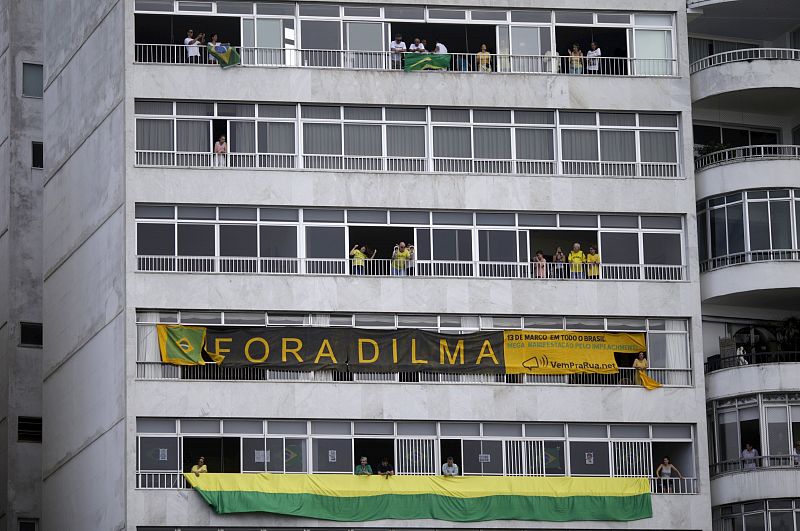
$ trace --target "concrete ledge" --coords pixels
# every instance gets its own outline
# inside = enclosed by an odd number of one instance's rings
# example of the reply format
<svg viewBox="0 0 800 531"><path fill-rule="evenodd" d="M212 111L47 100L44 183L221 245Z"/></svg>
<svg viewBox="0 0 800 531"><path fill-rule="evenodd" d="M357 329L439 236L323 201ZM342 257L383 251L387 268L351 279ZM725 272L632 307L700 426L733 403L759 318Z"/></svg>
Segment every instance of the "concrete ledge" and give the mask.
<svg viewBox="0 0 800 531"><path fill-rule="evenodd" d="M749 61L734 62L722 64L704 69L691 75L691 100L695 103L709 97L732 92L756 89L783 88L800 88L800 61L761 59L756 59Z"/></svg>
<svg viewBox="0 0 800 531"><path fill-rule="evenodd" d="M695 180L698 200L714 196L742 190L766 188L793 188L797 187L800 170L800 160L743 160L739 162L735 162L711 167L695 172Z"/></svg>
<svg viewBox="0 0 800 531"><path fill-rule="evenodd" d="M714 506L741 502L755 499L788 498L796 497L800 489L800 471L789 469L758 469L754 471L733 473L717 477L711 480L711 501Z"/></svg>
<svg viewBox="0 0 800 531"><path fill-rule="evenodd" d="M708 400L762 392L800 390L800 363L768 363L765 364L726 368L705 375L707 396Z"/></svg>

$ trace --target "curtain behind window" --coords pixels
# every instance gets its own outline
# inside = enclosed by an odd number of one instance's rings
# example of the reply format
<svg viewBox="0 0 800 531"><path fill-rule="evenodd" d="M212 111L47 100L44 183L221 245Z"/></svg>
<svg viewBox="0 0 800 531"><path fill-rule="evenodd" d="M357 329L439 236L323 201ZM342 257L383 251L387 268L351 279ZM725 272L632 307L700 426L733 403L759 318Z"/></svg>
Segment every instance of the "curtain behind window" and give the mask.
<svg viewBox="0 0 800 531"><path fill-rule="evenodd" d="M433 130L434 157L445 157L467 159L472 157L471 136L470 128L460 127L434 127Z"/></svg>
<svg viewBox="0 0 800 531"><path fill-rule="evenodd" d="M389 125L386 127L387 141L387 155L395 157L425 157L425 126L401 126Z"/></svg>
<svg viewBox="0 0 800 531"><path fill-rule="evenodd" d="M524 129L518 128L515 130L516 142L516 158L519 160L555 160L554 137L553 130L549 129Z"/></svg>
<svg viewBox="0 0 800 531"><path fill-rule="evenodd" d="M598 160L597 131L591 130L562 130L562 156L563 160L583 160L594 161Z"/></svg>
<svg viewBox="0 0 800 531"><path fill-rule="evenodd" d="M635 162L636 158L635 131L614 131L600 130L601 160L606 161L612 161Z"/></svg>
<svg viewBox="0 0 800 531"><path fill-rule="evenodd" d="M640 134L640 142L641 158L642 162L669 162L673 163L677 162L677 153L675 132L660 132L642 131Z"/></svg>
<svg viewBox="0 0 800 531"><path fill-rule="evenodd" d="M173 120L136 119L136 150L172 151L174 149L173 124Z"/></svg>
<svg viewBox="0 0 800 531"><path fill-rule="evenodd" d="M341 125L337 124L307 123L303 127L303 150L305 154L313 154L342 155Z"/></svg>
<svg viewBox="0 0 800 531"><path fill-rule="evenodd" d="M346 155L355 156L381 156L382 152L382 137L381 126L377 125L349 124L344 124L344 151Z"/></svg>
<svg viewBox="0 0 800 531"><path fill-rule="evenodd" d="M179 120L176 122L177 132L177 151L182 152L211 152L210 127L210 121L202 120Z"/></svg>
<svg viewBox="0 0 800 531"><path fill-rule="evenodd" d="M258 153L278 153L295 154L295 129L293 123L271 122L258 122Z"/></svg>
<svg viewBox="0 0 800 531"><path fill-rule="evenodd" d="M474 127L473 132L475 158L482 159L511 159L511 130L508 128L486 128Z"/></svg>
<svg viewBox="0 0 800 531"><path fill-rule="evenodd" d="M255 146L255 122L229 121L230 135L230 151L240 153L253 153L256 151Z"/></svg>

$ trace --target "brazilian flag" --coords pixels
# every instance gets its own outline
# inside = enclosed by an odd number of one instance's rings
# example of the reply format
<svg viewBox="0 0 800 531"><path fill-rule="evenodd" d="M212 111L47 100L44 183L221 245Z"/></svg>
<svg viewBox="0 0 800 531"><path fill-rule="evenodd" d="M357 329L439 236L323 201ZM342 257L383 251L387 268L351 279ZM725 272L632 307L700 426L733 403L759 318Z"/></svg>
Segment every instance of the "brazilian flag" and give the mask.
<svg viewBox="0 0 800 531"><path fill-rule="evenodd" d="M203 352L207 328L176 325L157 325L158 338L162 363L177 365L204 365Z"/></svg>
<svg viewBox="0 0 800 531"><path fill-rule="evenodd" d="M404 55L404 71L432 70L449 70L451 62L451 54L420 54L408 53Z"/></svg>
<svg viewBox="0 0 800 531"><path fill-rule="evenodd" d="M207 46L208 53L216 59L222 69L241 64L241 57L234 47L233 47L228 43L223 44L219 43L215 45L209 43Z"/></svg>

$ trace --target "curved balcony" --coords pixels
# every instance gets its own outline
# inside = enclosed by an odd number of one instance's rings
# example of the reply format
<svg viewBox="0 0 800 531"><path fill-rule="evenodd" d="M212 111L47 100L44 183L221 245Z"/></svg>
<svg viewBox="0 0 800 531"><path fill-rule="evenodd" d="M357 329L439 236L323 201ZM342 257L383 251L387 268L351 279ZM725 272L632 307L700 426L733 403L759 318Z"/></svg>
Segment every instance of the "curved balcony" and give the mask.
<svg viewBox="0 0 800 531"><path fill-rule="evenodd" d="M746 465L740 460L722 462L711 466L711 495L713 506L746 501L753 498L753 493L757 493L759 499L788 498L796 497L800 489L800 467L795 460L795 456L785 455L781 456L760 456L753 465Z"/></svg>
<svg viewBox="0 0 800 531"><path fill-rule="evenodd" d="M751 251L723 256L700 262L701 280L701 298L703 302L723 305L748 306L793 311L797 310L797 301L800 296L800 250L790 250Z"/></svg>
<svg viewBox="0 0 800 531"><path fill-rule="evenodd" d="M796 351L779 351L775 352L762 352L725 357L715 356L710 357L704 364L704 373L707 374L724 369L757 365L779 363L800 363L800 352Z"/></svg>
<svg viewBox="0 0 800 531"><path fill-rule="evenodd" d="M800 351L780 351L778 352L764 352L725 357L713 356L708 359L704 366L705 371L706 393L708 400L735 396L744 396L764 392L784 392L790 389L796 389L800 380Z"/></svg>
<svg viewBox="0 0 800 531"><path fill-rule="evenodd" d="M800 50L777 48L752 48L714 54L690 64L692 101L697 102L713 96L740 91L759 89L792 88L800 88Z"/></svg>
<svg viewBox="0 0 800 531"><path fill-rule="evenodd" d="M796 145L753 145L726 149L700 156L695 159L695 171L699 172L711 168L723 165L754 161L773 160L800 160L800 146Z"/></svg>

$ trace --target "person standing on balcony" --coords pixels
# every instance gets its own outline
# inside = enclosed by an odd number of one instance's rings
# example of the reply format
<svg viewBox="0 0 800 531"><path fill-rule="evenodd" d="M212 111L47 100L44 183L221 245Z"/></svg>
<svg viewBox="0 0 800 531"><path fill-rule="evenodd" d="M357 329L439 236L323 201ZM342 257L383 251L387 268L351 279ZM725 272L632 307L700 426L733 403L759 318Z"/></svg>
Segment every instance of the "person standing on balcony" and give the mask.
<svg viewBox="0 0 800 531"><path fill-rule="evenodd" d="M208 473L207 467L205 463L205 458L201 456L198 460L197 464L191 468L191 473L194 473L198 478L201 473Z"/></svg>
<svg viewBox="0 0 800 531"><path fill-rule="evenodd" d="M415 38L413 43L409 46L409 51L413 53L426 53L425 45L421 42L419 38Z"/></svg>
<svg viewBox="0 0 800 531"><path fill-rule="evenodd" d="M221 135L217 141L214 146L215 162L215 166L221 167L225 167L227 164L227 159L228 147L225 135Z"/></svg>
<svg viewBox="0 0 800 531"><path fill-rule="evenodd" d="M660 491L671 493L674 491L673 487L674 479L676 479L673 475L677 476L677 479L683 479L683 477L679 470L672 464L669 456L664 456L661 464L657 467L655 475L661 479L661 486Z"/></svg>
<svg viewBox="0 0 800 531"><path fill-rule="evenodd" d="M586 53L587 61L587 70L588 74L600 74L600 65L602 52L596 42L590 42L590 50Z"/></svg>
<svg viewBox="0 0 800 531"><path fill-rule="evenodd" d="M586 261L586 256L582 250L579 243L575 242L571 251L568 256L567 260L571 264L570 269L570 278L575 279L585 279L584 265Z"/></svg>
<svg viewBox="0 0 800 531"><path fill-rule="evenodd" d="M213 33L209 41L208 40L208 45L215 49L221 44L218 40L218 33ZM212 55L208 53L208 64L217 64L216 58Z"/></svg>
<svg viewBox="0 0 800 531"><path fill-rule="evenodd" d="M437 40L436 43L433 53L436 54L445 54L449 53L447 48L441 41Z"/></svg>
<svg viewBox="0 0 800 531"><path fill-rule="evenodd" d="M637 370L634 375L634 381L636 385L642 385L642 373L648 369L649 365L648 361L644 352L639 352L636 359L633 362L632 367Z"/></svg>
<svg viewBox="0 0 800 531"><path fill-rule="evenodd" d="M368 463L367 457L363 456L360 459L360 464L356 465L354 473L357 475L366 475L368 476L373 474L372 468Z"/></svg>
<svg viewBox="0 0 800 531"><path fill-rule="evenodd" d="M800 467L800 440L796 441L792 450L792 451L794 466L796 466Z"/></svg>
<svg viewBox="0 0 800 531"><path fill-rule="evenodd" d="M480 45L480 51L476 55L476 69L480 72L491 72L491 55L488 51L487 45L485 43Z"/></svg>
<svg viewBox="0 0 800 531"><path fill-rule="evenodd" d="M383 457L380 464L377 468L377 474L382 476L388 479L389 475L390 476L396 475L393 466L389 462L388 457Z"/></svg>
<svg viewBox="0 0 800 531"><path fill-rule="evenodd" d="M458 465L454 463L454 459L452 456L448 456L445 463L442 466L442 475L450 477L459 476L459 469Z"/></svg>
<svg viewBox="0 0 800 531"><path fill-rule="evenodd" d="M187 58L188 62L199 63L200 55L199 46L203 44L205 34L203 33L198 34L197 38L194 37L194 33L192 29L188 29L187 32L187 36L184 40L184 44L186 48Z"/></svg>
<svg viewBox="0 0 800 531"><path fill-rule="evenodd" d="M406 272L407 262L412 259L413 253L408 247L407 249L405 242L400 241L396 246L395 244L392 255L391 274L393 276L405 276Z"/></svg>
<svg viewBox="0 0 800 531"><path fill-rule="evenodd" d="M560 278L562 279L567 277L566 272L566 258L563 252L561 247L557 247L553 256L553 271L555 278Z"/></svg>
<svg viewBox="0 0 800 531"><path fill-rule="evenodd" d="M374 249L371 256L367 255L367 250L366 246L356 244L351 250L349 254L352 259L352 271L354 275L365 275L366 260L373 259L377 251Z"/></svg>
<svg viewBox="0 0 800 531"><path fill-rule="evenodd" d="M392 65L392 69L402 69L402 54L406 52L406 44L402 39L402 35L398 33L395 38L390 44L391 58Z"/></svg>
<svg viewBox="0 0 800 531"><path fill-rule="evenodd" d="M759 455L758 450L753 447L751 443L745 443L745 449L741 452L741 456L743 463L743 470L755 470L757 466L756 462Z"/></svg>
<svg viewBox="0 0 800 531"><path fill-rule="evenodd" d="M547 261L544 256L542 250L537 250L534 259L533 264L533 268L534 278L547 278Z"/></svg>
<svg viewBox="0 0 800 531"><path fill-rule="evenodd" d="M599 277L600 269L598 264L600 264L600 257L595 246L590 246L588 255L586 255L587 269L587 277L590 279L598 279Z"/></svg>
<svg viewBox="0 0 800 531"><path fill-rule="evenodd" d="M578 44L574 43L571 49L568 50L569 60L569 74L583 74L583 61L584 55Z"/></svg>

